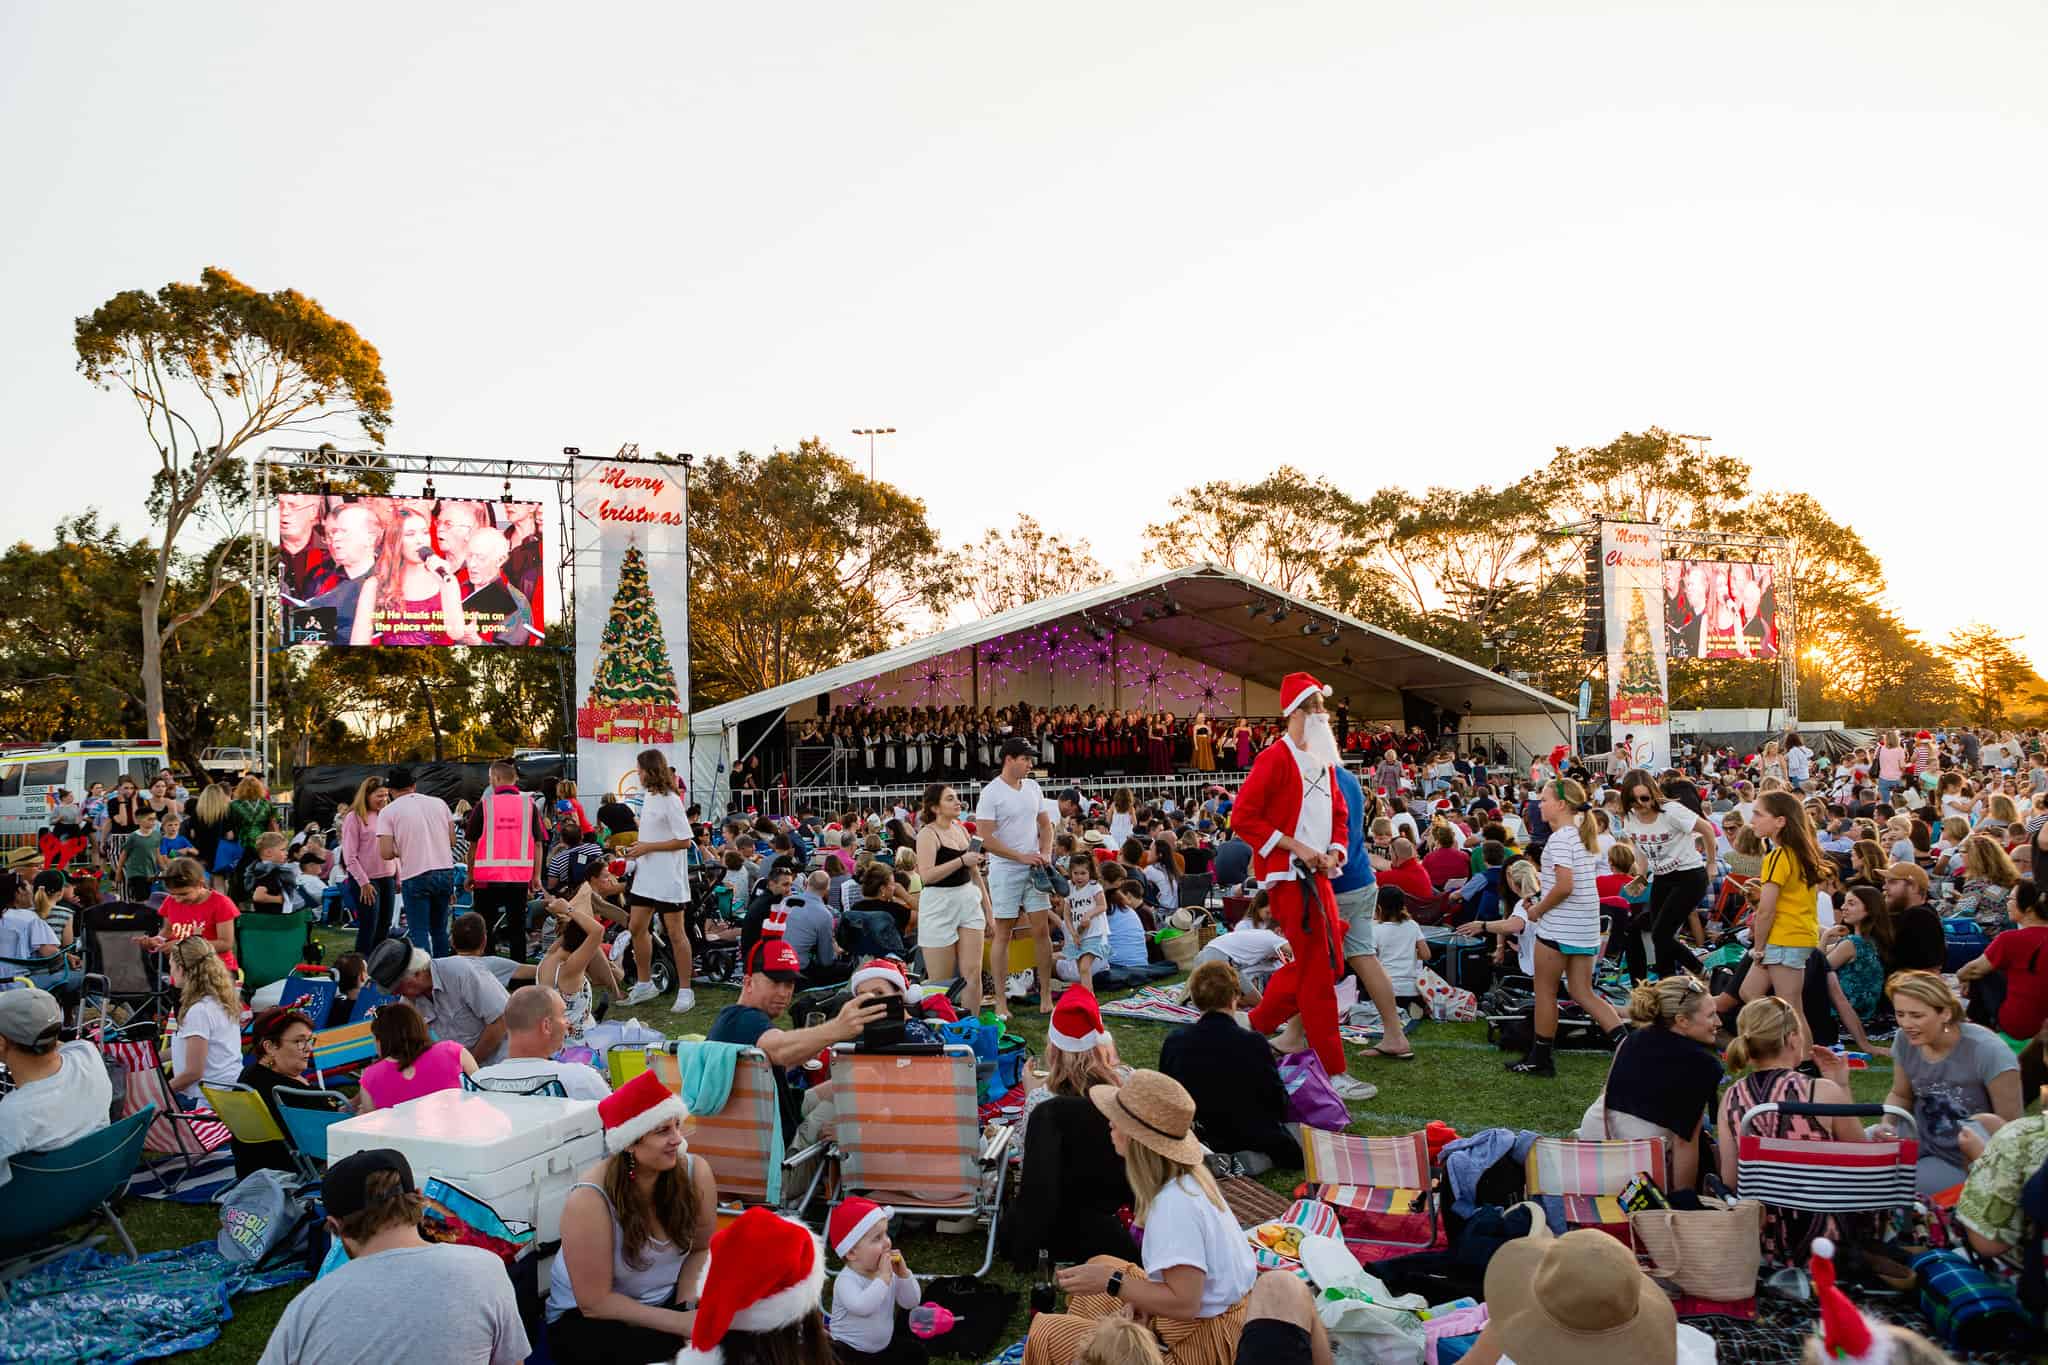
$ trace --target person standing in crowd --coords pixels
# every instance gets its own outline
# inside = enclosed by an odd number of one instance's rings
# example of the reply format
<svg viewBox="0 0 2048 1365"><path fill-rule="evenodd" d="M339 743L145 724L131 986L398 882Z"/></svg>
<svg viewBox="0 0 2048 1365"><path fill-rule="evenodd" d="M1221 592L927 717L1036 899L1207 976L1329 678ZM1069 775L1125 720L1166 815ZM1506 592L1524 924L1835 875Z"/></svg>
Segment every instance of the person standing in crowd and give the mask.
<svg viewBox="0 0 2048 1365"><path fill-rule="evenodd" d="M425 1241L418 1232L425 1208L404 1155L392 1149L370 1149L333 1162L320 1189L328 1228L347 1253L347 1261L299 1293L284 1310L258 1365L381 1365L401 1358L483 1365L519 1365L531 1352L511 1282L499 1257L483 1248Z"/></svg>
<svg viewBox="0 0 2048 1365"><path fill-rule="evenodd" d="M490 784L465 819L474 910L485 918L492 942L501 936L515 962L527 960L526 910L529 897L540 892L547 830L537 803L517 786L517 769L510 761L498 760L489 765Z"/></svg>
<svg viewBox="0 0 2048 1365"><path fill-rule="evenodd" d="M239 970L234 954L235 934L234 923L240 913L228 896L210 889L198 864L190 859L178 859L162 875L167 894L158 909L162 922L160 934L144 939L144 946L158 952L186 937L200 937L209 943L229 973Z"/></svg>
<svg viewBox="0 0 2048 1365"><path fill-rule="evenodd" d="M209 880L218 868L220 843L231 834L229 790L222 782L209 782L191 804L191 812L183 825L183 833L194 845L194 855Z"/></svg>
<svg viewBox="0 0 2048 1365"><path fill-rule="evenodd" d="M934 783L927 786L921 800L915 871L925 887L920 897L917 942L925 957L928 978L936 984L962 978L961 1008L966 1015L978 1015L982 1003L981 964L983 959L984 929L993 929L992 900L981 871L985 856L973 850L971 837L959 820L960 802L951 784Z"/></svg>
<svg viewBox="0 0 2048 1365"><path fill-rule="evenodd" d="M693 984L694 965L687 921L690 898L687 855L693 837L679 782L662 750L650 748L638 754L637 768L644 797L639 819L637 840L624 853L628 861L638 863L627 899L637 980L624 1001L629 1005L645 1002L656 993L650 975L653 956L650 928L653 915L660 914L674 961L677 990L671 1011L684 1014L695 1007Z"/></svg>
<svg viewBox="0 0 2048 1365"><path fill-rule="evenodd" d="M384 779L374 775L363 779L343 816L341 826L341 853L357 927L355 951L365 957L390 934L398 895L396 864L382 855L376 833L377 816L391 798Z"/></svg>
<svg viewBox="0 0 2048 1365"><path fill-rule="evenodd" d="M1283 743L1272 744L1257 757L1234 806L1233 824L1256 849L1254 869L1273 909L1276 924L1287 940L1294 959L1275 973L1251 1019L1253 1029L1270 1036L1299 1013L1309 1041L1340 1095L1366 1097L1366 1087L1348 1076L1340 1034L1335 989L1345 928L1329 880L1347 861L1349 821L1342 790L1333 775L1342 765L1323 705L1331 690L1305 672L1285 676L1279 697L1287 723Z"/></svg>
<svg viewBox="0 0 2048 1365"><path fill-rule="evenodd" d="M1654 958L1652 965L1659 978L1679 972L1697 976L1700 961L1677 937L1706 896L1708 878L1702 848L1713 850L1718 843L1713 823L1677 801L1666 799L1648 771L1632 768L1620 782L1625 811L1618 833L1632 843L1644 860L1649 876L1649 897L1646 908ZM1646 981L1639 924L1622 934L1632 980L1637 984Z"/></svg>
<svg viewBox="0 0 2048 1365"><path fill-rule="evenodd" d="M1029 776L1037 750L1029 740L1014 735L1003 742L998 777L983 787L976 808L976 828L990 861L985 874L993 918L992 957L998 989L997 1014L1008 1018L1007 990L1003 989L1013 928L1021 918L1035 943L1041 1014L1052 1013L1054 972L1047 914L1050 907L1050 867L1053 843L1053 829L1039 785Z"/></svg>
<svg viewBox="0 0 2048 1365"><path fill-rule="evenodd" d="M1799 1008L1807 959L1819 943L1817 891L1827 866L1801 801L1787 791L1770 791L1760 796L1752 822L1760 835L1773 842L1760 874L1757 909L1751 919L1752 946L1750 955L1768 974L1770 992Z"/></svg>
<svg viewBox="0 0 2048 1365"><path fill-rule="evenodd" d="M61 1041L61 1012L55 997L34 986L19 986L0 993L0 1064L15 1084L0 1100L0 1189L11 1180L10 1158L21 1154L50 1150L73 1143L107 1126L113 1097L107 1065L89 1040Z"/></svg>
<svg viewBox="0 0 2048 1365"><path fill-rule="evenodd" d="M452 954L447 928L455 891L452 813L443 799L417 791L411 768L400 766L390 769L387 780L391 798L376 815L376 831L380 858L396 864L406 909L408 930L413 943L440 958Z"/></svg>
<svg viewBox="0 0 2048 1365"><path fill-rule="evenodd" d="M1370 804L1359 778L1340 763L1331 767L1345 805L1346 859L1331 883L1339 918L1346 924L1343 942L1344 960L1378 1014L1384 1033L1378 1045L1366 1048L1360 1055L1410 1061L1416 1054L1405 1033L1392 985L1377 951L1375 912L1380 891L1365 838Z"/></svg>
<svg viewBox="0 0 2048 1365"><path fill-rule="evenodd" d="M1506 1067L1514 1074L1554 1077L1553 1049L1557 1023L1557 988L1561 976L1572 999L1588 1012L1605 1035L1618 1044L1626 1028L1613 1008L1592 986L1592 969L1600 948L1597 881L1603 862L1598 853L1597 828L1584 787L1570 778L1553 778L1542 785L1539 812L1550 833L1541 850L1542 898L1521 910L1534 945L1533 960L1536 997L1532 1022L1533 1042L1527 1057Z"/></svg>

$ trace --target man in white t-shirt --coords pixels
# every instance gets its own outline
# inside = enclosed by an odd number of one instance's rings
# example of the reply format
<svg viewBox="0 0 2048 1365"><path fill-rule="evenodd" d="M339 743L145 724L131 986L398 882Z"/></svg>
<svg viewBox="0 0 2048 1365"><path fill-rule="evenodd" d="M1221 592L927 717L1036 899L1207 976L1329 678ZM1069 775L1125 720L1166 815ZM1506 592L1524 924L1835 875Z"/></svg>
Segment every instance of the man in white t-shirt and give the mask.
<svg viewBox="0 0 2048 1365"><path fill-rule="evenodd" d="M0 1187L11 1179L10 1158L18 1153L45 1151L67 1145L107 1126L112 1097L111 1082L104 1062L90 1041L59 1042L61 1017L55 997L35 987L17 987L0 993L0 1060L17 1086L0 1100Z"/></svg>
<svg viewBox="0 0 2048 1365"><path fill-rule="evenodd" d="M505 1060L479 1069L472 1078L487 1089L491 1082L512 1083L552 1078L560 1081L569 1099L600 1101L611 1093L611 1086L594 1068L580 1063L555 1061L554 1056L566 1043L568 1028L564 1001L553 988L529 984L512 993L503 1014L508 1034Z"/></svg>
<svg viewBox="0 0 2048 1365"><path fill-rule="evenodd" d="M1034 939L1041 1014L1051 1014L1053 969L1048 920L1053 827L1040 786L1028 776L1037 751L1032 741L1014 735L1003 742L1001 772L982 788L975 811L975 832L989 858L986 875L995 920L990 955L999 986L996 1008L1003 1017L1008 1017L1007 992L999 988L1008 973L1009 945L1017 919L1022 917Z"/></svg>
<svg viewBox="0 0 2048 1365"><path fill-rule="evenodd" d="M1812 750L1806 746L1796 732L1788 735L1785 756L1787 778L1795 790L1803 790L1804 785L1810 778L1814 755Z"/></svg>

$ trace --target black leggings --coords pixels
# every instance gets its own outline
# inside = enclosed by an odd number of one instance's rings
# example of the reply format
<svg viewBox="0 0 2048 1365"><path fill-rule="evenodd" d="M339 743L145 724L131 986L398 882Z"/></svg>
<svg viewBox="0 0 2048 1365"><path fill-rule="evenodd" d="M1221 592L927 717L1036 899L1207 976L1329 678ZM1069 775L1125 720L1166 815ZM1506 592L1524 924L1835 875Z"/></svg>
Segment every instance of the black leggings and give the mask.
<svg viewBox="0 0 2048 1365"><path fill-rule="evenodd" d="M557 1365L644 1365L649 1362L669 1361L689 1344L686 1338L635 1324L589 1318L572 1308L548 1325L548 1351ZM673 1301L662 1306L674 1309Z"/></svg>
<svg viewBox="0 0 2048 1365"><path fill-rule="evenodd" d="M1696 975L1701 969L1700 959L1677 939L1693 911L1698 909L1706 894L1708 879L1706 870L1702 867L1657 875L1651 879L1647 910L1655 970L1660 977L1668 976L1680 969Z"/></svg>

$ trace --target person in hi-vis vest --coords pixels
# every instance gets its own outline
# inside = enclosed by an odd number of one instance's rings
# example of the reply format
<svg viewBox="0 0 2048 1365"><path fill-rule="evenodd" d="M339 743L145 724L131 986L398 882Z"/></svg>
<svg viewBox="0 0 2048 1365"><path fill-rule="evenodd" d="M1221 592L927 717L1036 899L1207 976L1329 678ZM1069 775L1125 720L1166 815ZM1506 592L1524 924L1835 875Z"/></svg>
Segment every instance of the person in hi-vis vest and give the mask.
<svg viewBox="0 0 2048 1365"><path fill-rule="evenodd" d="M501 934L514 961L527 961L527 906L529 897L540 891L546 830L538 805L517 787L517 772L511 763L500 761L490 765L491 787L482 795L465 820L474 908L490 925L494 942Z"/></svg>

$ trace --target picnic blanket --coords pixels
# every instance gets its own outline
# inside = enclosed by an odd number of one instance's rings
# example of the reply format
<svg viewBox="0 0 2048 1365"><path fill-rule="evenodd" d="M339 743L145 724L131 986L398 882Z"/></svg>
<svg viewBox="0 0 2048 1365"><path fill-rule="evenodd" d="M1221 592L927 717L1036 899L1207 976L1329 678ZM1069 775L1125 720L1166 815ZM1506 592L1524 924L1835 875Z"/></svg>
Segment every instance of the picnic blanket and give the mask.
<svg viewBox="0 0 2048 1365"><path fill-rule="evenodd" d="M133 1196L191 1204L211 1204L236 1181L232 1151L223 1147L194 1160L188 1178L186 1163L176 1156L158 1156L142 1164L132 1179L127 1192Z"/></svg>
<svg viewBox="0 0 2048 1365"><path fill-rule="evenodd" d="M1280 1219L1286 1214L1292 1202L1285 1196L1249 1178L1240 1176L1218 1182L1218 1188L1239 1228L1248 1228Z"/></svg>
<svg viewBox="0 0 2048 1365"><path fill-rule="evenodd" d="M201 1348L220 1337L220 1324L232 1316L231 1296L273 1288L307 1276L302 1265L256 1274L222 1257L211 1240L182 1248L147 1254L135 1262L83 1248L20 1277L0 1300L0 1364L60 1361L117 1365Z"/></svg>
<svg viewBox="0 0 2048 1365"><path fill-rule="evenodd" d="M1192 1024L1199 1019L1202 1011L1179 1000L1177 987L1146 986L1126 997L1100 1004L1102 1015L1173 1024ZM1343 1041L1369 1046L1378 1041L1382 1031L1349 1024L1339 1026Z"/></svg>

